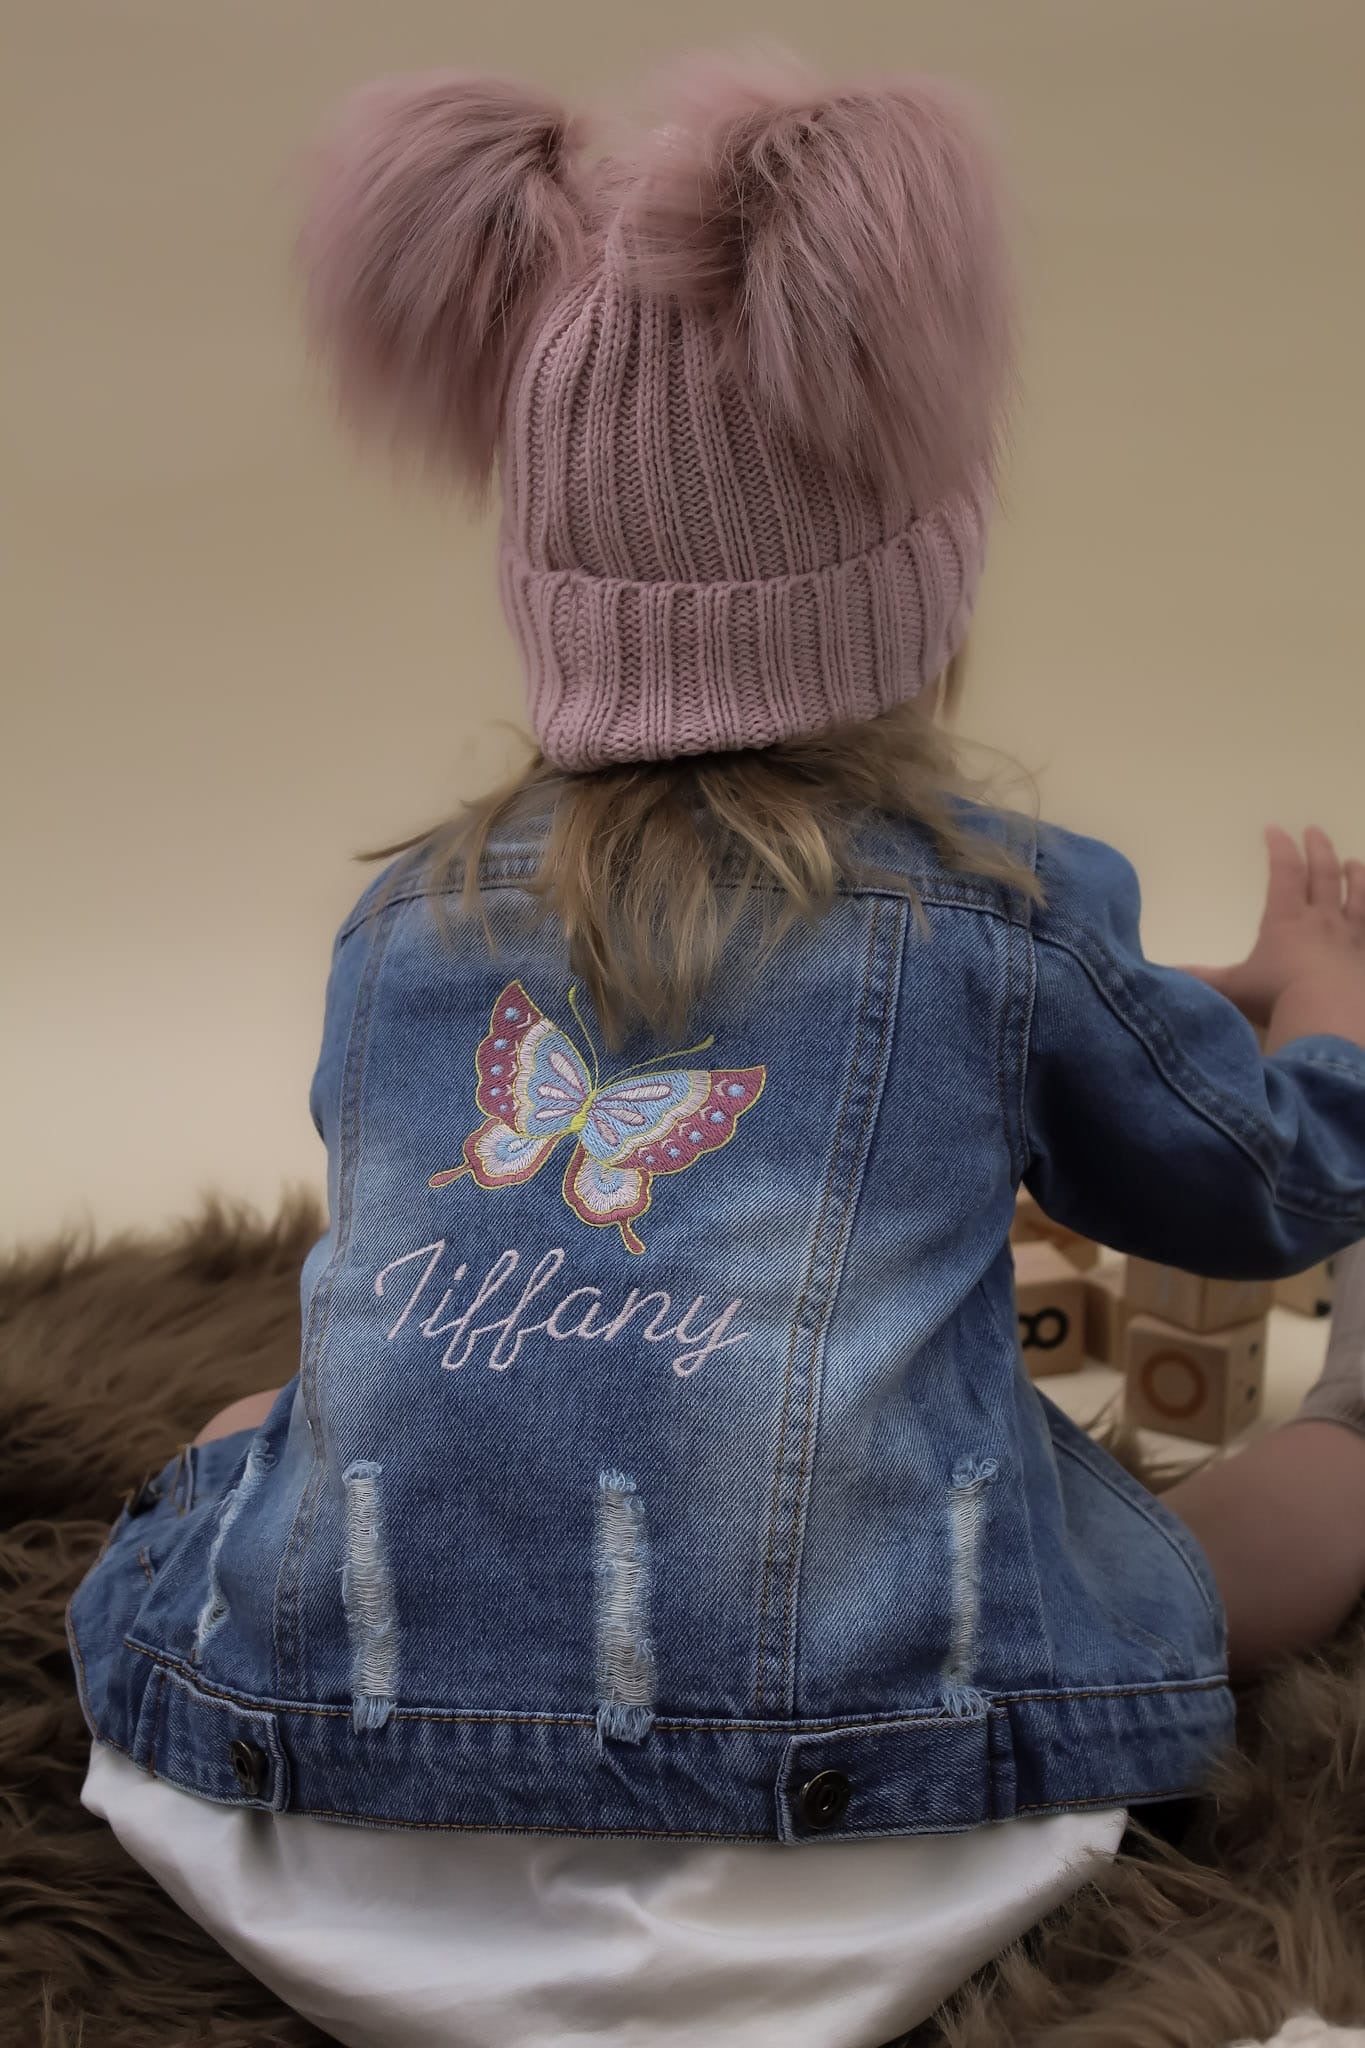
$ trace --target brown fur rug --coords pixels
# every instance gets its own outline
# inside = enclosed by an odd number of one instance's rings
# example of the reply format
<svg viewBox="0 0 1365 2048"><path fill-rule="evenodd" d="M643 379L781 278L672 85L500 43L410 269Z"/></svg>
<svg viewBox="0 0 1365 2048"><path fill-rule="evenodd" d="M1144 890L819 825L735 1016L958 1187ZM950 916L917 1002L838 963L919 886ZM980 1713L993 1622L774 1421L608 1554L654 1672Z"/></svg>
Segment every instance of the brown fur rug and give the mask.
<svg viewBox="0 0 1365 2048"><path fill-rule="evenodd" d="M66 1242L0 1265L0 2043L6 2048L297 2048L325 2040L244 1975L144 1877L77 1801L88 1746L68 1668L62 1609L126 1490L231 1397L286 1379L295 1368L298 1268L319 1223L311 1204L295 1200L270 1225L215 1205L180 1233L158 1241ZM1114 1869L914 2036L914 2048L1212 2048L1272 2036L1286 2016L1308 2008L1342 2024L1365 2019L1365 1633L1354 1627L1324 1659L1295 1663L1245 1698L1242 1748L1194 1810L1177 1849L1138 1835Z"/></svg>

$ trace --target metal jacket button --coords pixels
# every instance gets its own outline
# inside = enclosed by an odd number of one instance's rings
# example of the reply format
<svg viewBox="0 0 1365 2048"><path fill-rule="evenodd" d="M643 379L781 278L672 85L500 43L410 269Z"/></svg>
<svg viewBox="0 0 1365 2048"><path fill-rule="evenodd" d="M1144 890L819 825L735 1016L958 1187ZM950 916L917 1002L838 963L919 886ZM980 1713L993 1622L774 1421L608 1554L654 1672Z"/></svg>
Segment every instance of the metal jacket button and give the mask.
<svg viewBox="0 0 1365 2048"><path fill-rule="evenodd" d="M851 1796L851 1782L844 1773L827 1769L809 1780L801 1789L799 1795L800 1816L810 1828L824 1830L835 1827L845 1816Z"/></svg>
<svg viewBox="0 0 1365 2048"><path fill-rule="evenodd" d="M242 1740L235 1740L230 1743L229 1753L232 1769L242 1791L248 1798L259 1798L263 1792L268 1778L269 1763L266 1754L257 1746Z"/></svg>

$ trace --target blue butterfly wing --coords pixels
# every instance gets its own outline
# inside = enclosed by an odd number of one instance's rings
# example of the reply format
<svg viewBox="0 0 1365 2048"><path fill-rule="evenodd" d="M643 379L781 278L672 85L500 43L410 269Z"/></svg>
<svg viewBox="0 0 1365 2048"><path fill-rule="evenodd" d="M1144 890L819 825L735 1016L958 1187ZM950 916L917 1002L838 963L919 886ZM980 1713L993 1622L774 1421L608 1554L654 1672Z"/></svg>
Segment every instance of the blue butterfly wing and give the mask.
<svg viewBox="0 0 1365 2048"><path fill-rule="evenodd" d="M586 1125L580 1135L584 1150L593 1158L605 1161L635 1150L671 1127L680 1118L703 1103L710 1088L710 1075L680 1070L625 1078L593 1095Z"/></svg>

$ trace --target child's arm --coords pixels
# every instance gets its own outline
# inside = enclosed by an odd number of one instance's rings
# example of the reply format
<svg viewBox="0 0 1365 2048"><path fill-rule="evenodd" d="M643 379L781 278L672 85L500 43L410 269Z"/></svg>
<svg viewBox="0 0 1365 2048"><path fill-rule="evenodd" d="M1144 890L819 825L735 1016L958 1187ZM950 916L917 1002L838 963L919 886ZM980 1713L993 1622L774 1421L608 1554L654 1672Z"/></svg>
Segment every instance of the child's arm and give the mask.
<svg viewBox="0 0 1365 2048"><path fill-rule="evenodd" d="M1145 961L1138 936L1139 894L1133 869L1109 847L1049 829L1039 835L1039 872L1049 899L1034 921L1035 988L1024 1105L1030 1161L1024 1180L1049 1214L1117 1248L1220 1277L1266 1277L1303 1268L1365 1234L1365 868L1354 862L1342 870L1324 835L1311 835L1306 863L1285 835L1275 835L1271 893L1257 946L1240 968L1199 977ZM1264 1057L1252 1024L1230 996L1268 1033Z"/></svg>
<svg viewBox="0 0 1365 2048"><path fill-rule="evenodd" d="M1297 1037L1326 1034L1341 1036L1365 1048L1365 861L1340 861L1328 835L1313 827L1305 835L1304 848L1279 827L1266 831L1270 868L1264 912L1255 945L1245 961L1229 969L1191 969L1236 1004L1253 1025L1266 1033L1266 1051L1274 1053Z"/></svg>

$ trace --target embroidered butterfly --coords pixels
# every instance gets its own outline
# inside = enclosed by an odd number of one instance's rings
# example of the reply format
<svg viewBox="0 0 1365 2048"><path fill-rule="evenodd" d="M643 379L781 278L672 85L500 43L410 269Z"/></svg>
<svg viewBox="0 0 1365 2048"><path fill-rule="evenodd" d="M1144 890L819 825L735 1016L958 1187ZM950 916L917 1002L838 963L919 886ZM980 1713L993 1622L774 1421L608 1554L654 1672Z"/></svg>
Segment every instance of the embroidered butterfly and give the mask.
<svg viewBox="0 0 1365 2048"><path fill-rule="evenodd" d="M617 1227L629 1252L645 1251L632 1224L650 1208L655 1176L683 1171L733 1138L738 1120L760 1097L766 1078L766 1068L715 1071L669 1068L664 1062L706 1050L712 1040L603 1083L599 1080L596 1054L571 988L568 1002L588 1044L591 1070L567 1035L541 1012L517 980L500 994L476 1057L476 1102L485 1120L465 1141L461 1165L430 1176L432 1189L445 1188L467 1173L484 1190L521 1184L533 1179L565 1136L576 1139L561 1185L565 1201L583 1223Z"/></svg>

